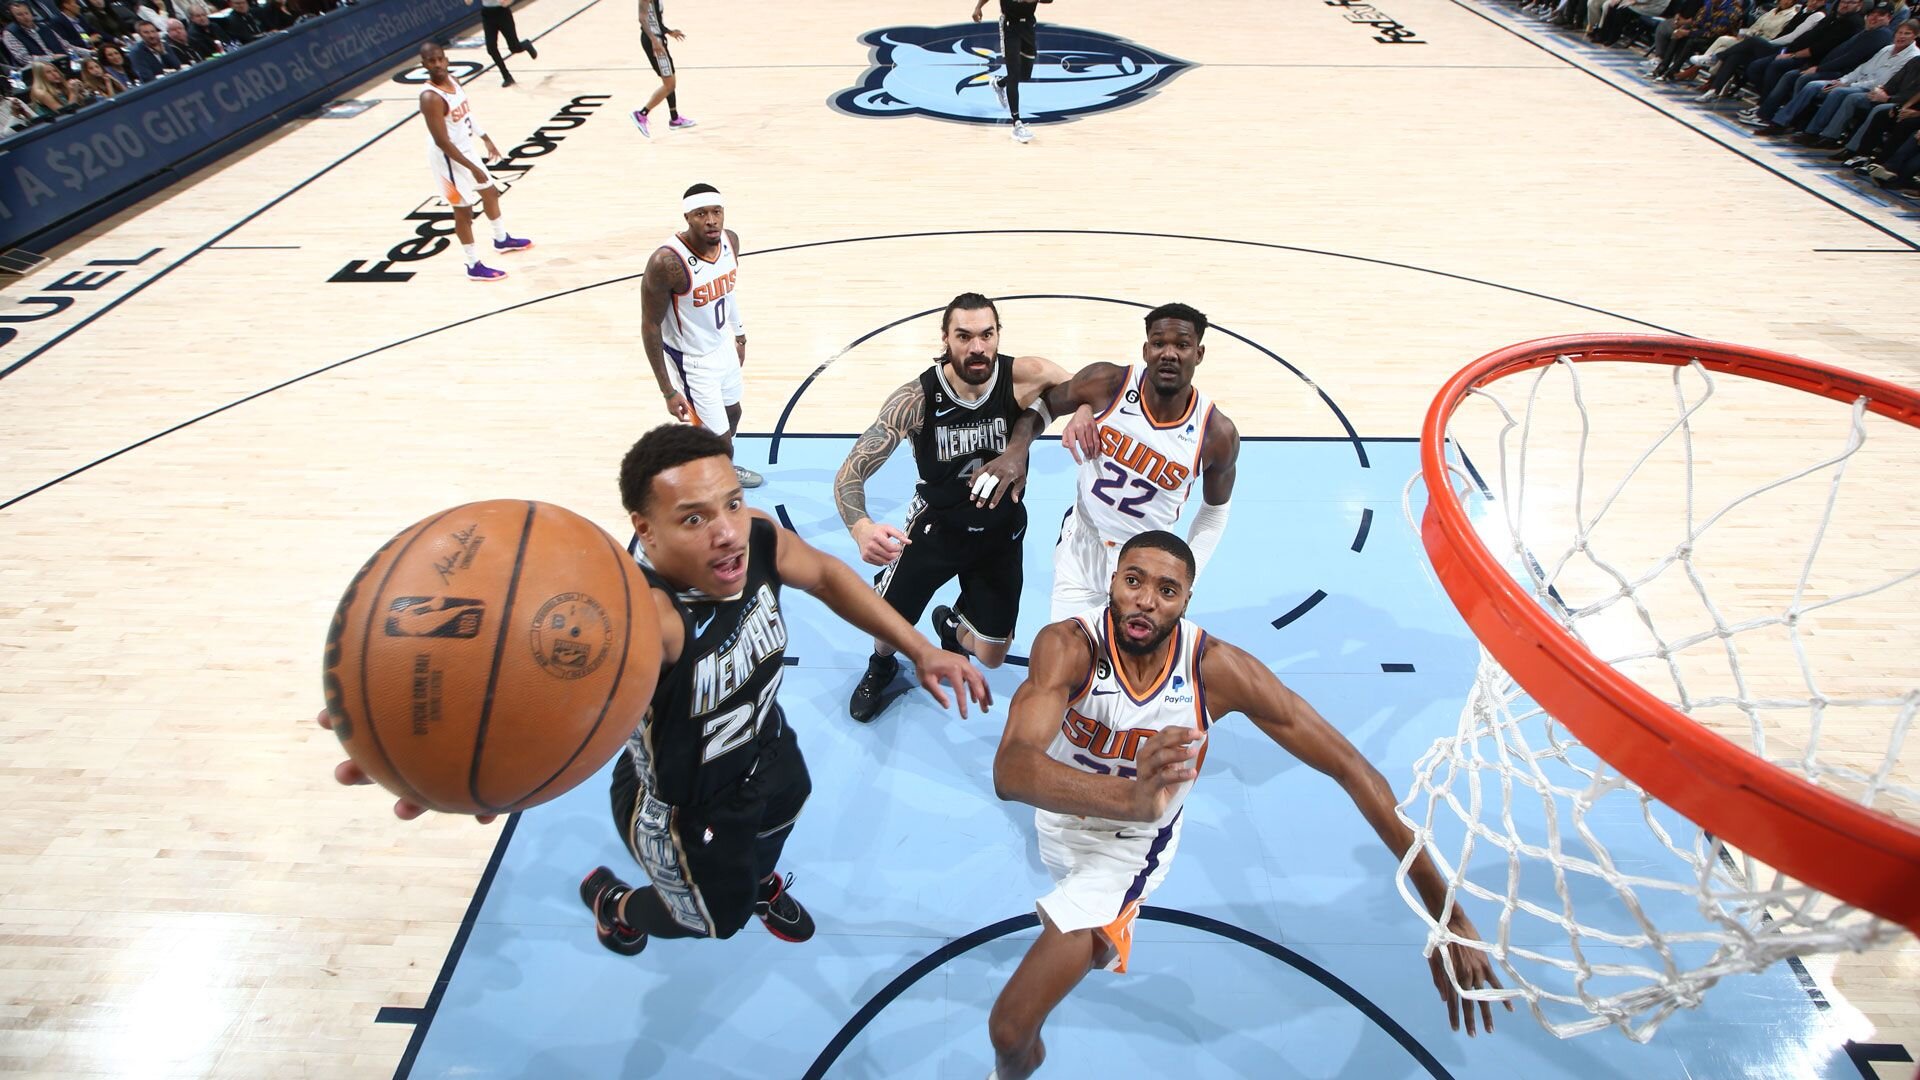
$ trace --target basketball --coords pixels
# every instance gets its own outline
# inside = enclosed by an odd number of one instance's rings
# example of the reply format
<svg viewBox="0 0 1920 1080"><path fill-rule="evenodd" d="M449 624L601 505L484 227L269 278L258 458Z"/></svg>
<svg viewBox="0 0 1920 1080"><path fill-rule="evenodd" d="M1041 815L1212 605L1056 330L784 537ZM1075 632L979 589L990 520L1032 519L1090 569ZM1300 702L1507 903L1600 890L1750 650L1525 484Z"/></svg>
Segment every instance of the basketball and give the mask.
<svg viewBox="0 0 1920 1080"><path fill-rule="evenodd" d="M391 538L356 573L341 598L327 634L324 664L325 703L342 746L367 775L395 794L441 812L471 814L511 813L555 798L599 770L640 722L656 686L661 658L657 620L648 583L632 557L597 525L563 508L533 501L498 500L463 505L432 515Z"/></svg>

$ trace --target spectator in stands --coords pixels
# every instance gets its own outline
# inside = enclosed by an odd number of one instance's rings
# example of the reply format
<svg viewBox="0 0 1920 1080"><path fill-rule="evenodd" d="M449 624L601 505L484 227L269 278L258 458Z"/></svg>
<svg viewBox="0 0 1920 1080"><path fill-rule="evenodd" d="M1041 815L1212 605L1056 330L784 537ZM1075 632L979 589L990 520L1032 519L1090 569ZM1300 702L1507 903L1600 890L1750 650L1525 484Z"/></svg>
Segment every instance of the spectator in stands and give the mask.
<svg viewBox="0 0 1920 1080"><path fill-rule="evenodd" d="M1755 61L1772 58L1793 50L1801 39L1820 25L1827 17L1827 0L1806 0L1777 36L1748 35L1716 57L1706 90L1701 97L1703 101L1724 95Z"/></svg>
<svg viewBox="0 0 1920 1080"><path fill-rule="evenodd" d="M1775 55L1761 57L1750 64L1745 73L1747 83L1761 100L1765 101L1778 84L1794 73L1810 73L1835 49L1859 34L1865 27L1862 0L1837 0L1830 16ZM1777 103L1766 107L1770 110L1779 107Z"/></svg>
<svg viewBox="0 0 1920 1080"><path fill-rule="evenodd" d="M117 83L120 89L124 91L133 85L135 81L123 49L114 41L103 41L96 54L109 79Z"/></svg>
<svg viewBox="0 0 1920 1080"><path fill-rule="evenodd" d="M212 21L206 4L196 2L189 9L187 20L187 31L191 45L204 57L209 57L223 52L228 45L220 30Z"/></svg>
<svg viewBox="0 0 1920 1080"><path fill-rule="evenodd" d="M1920 35L1920 24L1910 20L1896 27L1893 41L1861 66L1822 87L1811 104L1812 114L1793 117L1805 128L1795 141L1811 146L1831 148L1841 145L1842 138L1851 127L1855 116L1889 99L1887 85L1908 68L1920 53L1914 42Z"/></svg>
<svg viewBox="0 0 1920 1080"><path fill-rule="evenodd" d="M1658 68L1674 37L1686 37L1704 5L1704 0L1675 0L1661 18L1657 19L1653 34L1653 42L1648 52L1644 71L1651 72Z"/></svg>
<svg viewBox="0 0 1920 1080"><path fill-rule="evenodd" d="M34 115L25 102L10 93L6 93L0 104L0 138L4 138L33 123ZM10 85L0 85L0 91L8 91L12 89Z"/></svg>
<svg viewBox="0 0 1920 1080"><path fill-rule="evenodd" d="M1675 78L1689 56L1703 50L1719 37L1731 34L1739 28L1744 15L1744 10L1739 0L1705 0L1699 14L1692 22L1684 36L1677 30L1672 34L1666 51L1650 77L1660 80L1670 80Z"/></svg>
<svg viewBox="0 0 1920 1080"><path fill-rule="evenodd" d="M1608 46L1625 43L1640 35L1651 37L1661 17L1668 7L1671 0L1607 0L1607 8L1597 29L1589 33L1590 40L1597 44Z"/></svg>
<svg viewBox="0 0 1920 1080"><path fill-rule="evenodd" d="M130 11L116 0L88 0L81 16L101 38L120 39L134 35L134 20Z"/></svg>
<svg viewBox="0 0 1920 1080"><path fill-rule="evenodd" d="M85 99L54 64L46 62L37 62L32 65L29 98L30 106L38 115L54 115L84 104Z"/></svg>
<svg viewBox="0 0 1920 1080"><path fill-rule="evenodd" d="M1874 166L1867 172L1877 185L1888 188L1909 188L1914 186L1916 174L1920 172L1920 135L1901 141L1884 166Z"/></svg>
<svg viewBox="0 0 1920 1080"><path fill-rule="evenodd" d="M270 0L257 9L256 19L261 29L267 33L286 29L297 21L298 15L290 9L289 0Z"/></svg>
<svg viewBox="0 0 1920 1080"><path fill-rule="evenodd" d="M32 7L24 0L13 0L9 7L13 24L0 33L0 52L4 52L11 67L27 68L37 61L65 61L68 51L58 35L38 25Z"/></svg>
<svg viewBox="0 0 1920 1080"><path fill-rule="evenodd" d="M56 13L46 20L44 25L60 38L72 50L88 48L93 32L82 17L79 0L61 0Z"/></svg>
<svg viewBox="0 0 1920 1080"><path fill-rule="evenodd" d="M100 60L93 56L88 56L81 61L80 72L75 81L81 88L88 100L98 100L114 97L123 89L113 78L108 75Z"/></svg>
<svg viewBox="0 0 1920 1080"><path fill-rule="evenodd" d="M1894 39L1890 25L1892 11L1889 5L1879 2L1866 15L1865 28L1825 54L1816 66L1805 68L1795 75L1781 77L1760 105L1741 114L1741 120L1763 129L1762 134L1781 134L1826 84L1854 70L1871 59Z"/></svg>
<svg viewBox="0 0 1920 1080"><path fill-rule="evenodd" d="M1707 67L1722 53L1743 40L1755 38L1767 40L1785 33L1788 27L1801 10L1796 0L1777 0L1775 7L1758 16L1752 23L1734 33L1717 38L1705 51L1689 57L1689 65Z"/></svg>
<svg viewBox="0 0 1920 1080"><path fill-rule="evenodd" d="M256 19L247 0L232 0L230 7L222 22L223 31L227 40L236 45L244 45L250 43L263 35L266 31Z"/></svg>
<svg viewBox="0 0 1920 1080"><path fill-rule="evenodd" d="M138 26L139 43L133 47L127 57L137 84L144 84L152 81L167 73L186 66L185 60L168 44L159 28L151 22L143 22Z"/></svg>
<svg viewBox="0 0 1920 1080"><path fill-rule="evenodd" d="M167 27L167 44L179 54L186 65L201 62L213 54L197 50L193 45L185 23L179 19L169 19Z"/></svg>
<svg viewBox="0 0 1920 1080"><path fill-rule="evenodd" d="M1830 160L1841 161L1847 166L1861 172L1888 156L1902 138L1920 131L1920 63L1910 62L1883 91L1889 92L1889 101L1876 105L1843 147L1830 156Z"/></svg>

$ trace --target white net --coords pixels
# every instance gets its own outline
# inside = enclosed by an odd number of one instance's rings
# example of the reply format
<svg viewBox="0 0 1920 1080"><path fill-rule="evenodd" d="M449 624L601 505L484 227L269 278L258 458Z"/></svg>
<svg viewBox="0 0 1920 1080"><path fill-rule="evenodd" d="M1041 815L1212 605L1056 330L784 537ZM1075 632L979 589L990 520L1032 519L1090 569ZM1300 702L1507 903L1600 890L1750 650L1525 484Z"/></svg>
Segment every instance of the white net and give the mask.
<svg viewBox="0 0 1920 1080"><path fill-rule="evenodd" d="M1590 651L1711 731L1843 797L1907 821L1920 820L1920 767L1906 751L1920 698L1910 640L1920 611L1920 544L1885 524L1913 520L1920 435L1864 409L1690 366L1558 361L1473 391L1454 413L1447 442L1456 489L1428 495L1467 503L1482 541L1557 623ZM1415 766L1415 783L1398 810L1486 940L1462 939L1429 915L1400 867L1400 893L1429 926L1429 949L1455 943L1489 953L1509 989L1467 996L1523 998L1543 1025L1561 1038L1614 1026L1640 1042L1720 980L1807 953L1862 949L1897 938L1902 929L1806 887L1725 844L1644 792L1580 743L1482 650L1456 735L1438 740ZM1495 465L1483 484L1463 446Z"/></svg>

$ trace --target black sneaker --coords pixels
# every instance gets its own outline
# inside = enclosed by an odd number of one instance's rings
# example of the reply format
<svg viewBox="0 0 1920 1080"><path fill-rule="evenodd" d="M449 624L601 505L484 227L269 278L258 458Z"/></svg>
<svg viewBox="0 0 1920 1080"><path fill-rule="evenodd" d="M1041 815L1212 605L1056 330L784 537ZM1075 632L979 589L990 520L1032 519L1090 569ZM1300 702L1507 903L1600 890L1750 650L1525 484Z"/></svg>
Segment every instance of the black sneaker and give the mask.
<svg viewBox="0 0 1920 1080"><path fill-rule="evenodd" d="M791 873L783 880L777 872L768 875L760 884L759 898L755 905L755 912L773 935L784 941L797 943L807 941L813 936L815 925L810 916L787 891L793 880Z"/></svg>
<svg viewBox="0 0 1920 1080"><path fill-rule="evenodd" d="M620 901L633 890L614 875L610 869L603 866L597 868L582 881L580 891L582 900L594 914L598 939L603 946L623 956L636 956L646 948L648 938L645 932L629 926L617 918Z"/></svg>
<svg viewBox="0 0 1920 1080"><path fill-rule="evenodd" d="M897 657L892 655L882 656L875 655L870 657L867 669L852 695L849 704L849 715L858 722L868 723L880 712L888 700L885 691L898 673L900 665Z"/></svg>
<svg viewBox="0 0 1920 1080"><path fill-rule="evenodd" d="M957 615L951 607L942 605L934 609L932 616L941 649L964 656L971 656L959 642L959 623Z"/></svg>
<svg viewBox="0 0 1920 1080"><path fill-rule="evenodd" d="M524 41L525 49L531 59L537 60L539 55L537 49L532 41Z"/></svg>

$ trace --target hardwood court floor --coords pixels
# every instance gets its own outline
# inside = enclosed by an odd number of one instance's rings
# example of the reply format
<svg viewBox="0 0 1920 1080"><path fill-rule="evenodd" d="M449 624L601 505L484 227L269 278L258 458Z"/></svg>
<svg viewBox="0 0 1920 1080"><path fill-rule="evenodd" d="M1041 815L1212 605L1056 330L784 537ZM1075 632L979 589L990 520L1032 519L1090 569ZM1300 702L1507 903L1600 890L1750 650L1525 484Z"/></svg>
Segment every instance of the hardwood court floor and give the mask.
<svg viewBox="0 0 1920 1080"><path fill-rule="evenodd" d="M750 334L746 429L770 432L810 375L785 430L852 432L936 347L926 312L967 288L1006 298L1007 347L1077 365L1136 355L1139 305L1186 299L1218 322L1202 377L1248 434L1412 436L1438 383L1470 358L1516 340L1567 331L1655 328L1764 345L1910 384L1920 377L1911 331L1920 225L1618 72L1607 60L1464 0L1394 0L1383 9L1423 43L1388 45L1329 5L1055 3L1051 16L1194 64L1131 105L1045 126L1024 148L999 129L917 116L857 117L827 105L867 73L869 30L963 22L969 5L746 2L675 9L683 107L701 126L643 142L626 117L651 88L628 5L537 0L515 9L543 59L516 58L513 90L485 73L468 88L500 147L533 146L505 206L514 231L538 242L490 289L462 281L454 253L388 267L409 281L354 282L431 221L414 87L380 79L351 93L380 103L350 120L308 119L52 253L49 266L6 287L3 308L41 314L54 281L107 259L118 276L0 348L0 729L7 834L0 851L0 1071L47 1076L369 1076L389 1073L408 1039L406 1026L370 1022L379 1008L423 1003L497 834L466 821L394 822L381 796L333 786L334 740L312 726L321 635L340 586L371 549L404 523L466 499L524 494L568 505L618 529L613 463L638 432L662 418L638 347L638 274L691 182L716 183L747 251L740 296ZM1911 942L1813 968L1851 1003L1853 1038L1920 1048L1920 961ZM1854 524L1897 544L1913 517L1893 502ZM1912 623L1889 626L1872 656L1899 656ZM1764 448L1797 438L1790 425L1752 431Z"/></svg>

